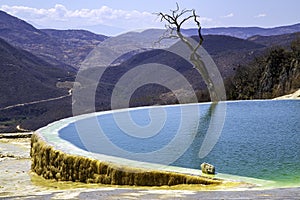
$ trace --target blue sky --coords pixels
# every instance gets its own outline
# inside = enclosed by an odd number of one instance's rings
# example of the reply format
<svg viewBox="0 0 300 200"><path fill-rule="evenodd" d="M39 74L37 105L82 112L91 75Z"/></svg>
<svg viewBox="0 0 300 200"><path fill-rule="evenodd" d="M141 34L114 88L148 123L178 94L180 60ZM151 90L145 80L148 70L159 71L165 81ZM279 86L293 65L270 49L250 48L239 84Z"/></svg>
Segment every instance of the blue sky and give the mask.
<svg viewBox="0 0 300 200"><path fill-rule="evenodd" d="M201 22L203 27L254 26L269 27L300 23L300 0L216 0L153 0L149 1L137 0L52 0L45 1L37 0L0 0L0 9L27 21L35 26L39 28L75 29L87 29L96 32L111 35L130 30L163 27L163 23L160 23L156 16L151 13L162 11L167 12L175 7L177 1L181 8L194 8L201 17Z"/></svg>

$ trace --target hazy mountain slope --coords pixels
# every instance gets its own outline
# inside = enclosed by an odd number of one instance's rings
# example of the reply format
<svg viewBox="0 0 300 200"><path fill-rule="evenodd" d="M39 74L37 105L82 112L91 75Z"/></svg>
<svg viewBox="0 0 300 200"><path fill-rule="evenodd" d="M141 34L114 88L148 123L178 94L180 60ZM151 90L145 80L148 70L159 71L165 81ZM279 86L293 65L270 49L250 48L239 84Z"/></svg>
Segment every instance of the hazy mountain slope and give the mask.
<svg viewBox="0 0 300 200"><path fill-rule="evenodd" d="M101 82L98 86L96 97L96 105L97 109L110 109L111 98L114 87L123 75L138 66L146 64L152 64L157 63L162 64L171 68L177 71L186 78L194 88L195 90L199 90L203 89L206 90L205 85L195 68L194 69L192 65L182 58L174 54L164 50L155 49L140 53L132 57L118 66L113 66L106 69L101 78ZM162 99L161 96L166 93L171 93L175 91L171 91L164 86L168 85L172 85L177 88L176 90L180 90L182 85L178 84L178 80L173 77L168 76L168 74L162 74L160 75L166 78L161 82L162 86L155 84L148 84L144 85L136 91L134 93L130 100L130 106L133 107L145 105L164 104L171 103L171 102L175 103L177 99L172 98L168 98ZM137 73L135 76L137 80L148 75ZM161 72L157 71L157 73L163 73ZM135 73L132 70L131 73ZM203 101L205 99L199 99ZM86 69L89 70L94 70L92 69Z"/></svg>
<svg viewBox="0 0 300 200"><path fill-rule="evenodd" d="M47 29L41 29L39 30L47 34L52 37L60 39L71 42L85 44L89 44L89 42L92 44L99 44L99 41L102 41L108 38L107 36L95 34L91 32L84 30L65 30Z"/></svg>
<svg viewBox="0 0 300 200"><path fill-rule="evenodd" d="M74 80L74 73L61 68L55 67L41 59L30 53L21 49L17 49L0 38L0 104L0 132L16 132L16 125L21 125L22 128L34 130L51 122L71 115L71 97L69 96L58 100L15 107L3 110L4 107L36 101L45 100L51 98L59 97L68 95L68 88L62 89L56 87L56 83L59 81L70 81Z"/></svg>
<svg viewBox="0 0 300 200"><path fill-rule="evenodd" d="M107 38L102 35L97 35L87 31L75 30L77 31L40 30L35 28L31 25L26 22L8 14L0 10L0 37L8 42L13 45L24 49L44 59L48 62L54 65L62 67L71 69L70 66L74 66L77 67L81 63L91 50L95 47L102 41Z"/></svg>
<svg viewBox="0 0 300 200"><path fill-rule="evenodd" d="M170 67L177 71L184 76L198 93L199 99L201 101L208 101L207 90L205 84L196 69L188 62L176 55L162 49L147 49L143 52L137 52L137 54L133 54L122 63L107 68L101 78L101 84L99 84L96 97L97 107L99 109L110 109L110 98L115 85L122 76L137 66L149 63L159 63ZM203 46L211 55L215 61L221 73L224 78L232 76L235 72L235 68L241 63L245 63L253 59L255 55L254 51L262 51L266 46L249 41L228 36L209 35L211 36L204 36L204 41ZM167 88L153 84L149 84L136 91L131 99L130 105L134 106L169 103L175 103L174 96ZM134 44L138 44L145 40L147 44L151 44L151 40L148 36L151 32L149 29L146 33L144 32L132 34L132 33L114 38L110 38L112 44L117 40L119 45L123 44L123 48L118 50L120 51L133 48ZM108 50L104 48L98 48L97 55L104 55ZM175 85L177 80L172 79L170 80L165 80L166 85L168 84ZM92 74L96 69L90 68ZM132 43L127 42L131 40L136 40ZM106 45L107 40L102 45ZM138 77L139 73L135 76ZM131 44L128 46L125 44ZM129 36L134 35L134 37ZM178 88L179 90L183 88Z"/></svg>
<svg viewBox="0 0 300 200"><path fill-rule="evenodd" d="M1 59L0 68L0 85L1 83L0 92L1 96L0 101L0 107L2 108L6 106L38 100L61 96L62 95L67 94L67 91L60 89L56 87L56 83L60 77L60 79L64 79L72 74L65 70L60 68L55 67L35 56L30 53L20 49L15 48L6 42L2 39L0 39L0 61Z"/></svg>
<svg viewBox="0 0 300 200"><path fill-rule="evenodd" d="M40 57L45 58L49 62L55 65L60 66L64 66L63 62L58 60L63 56L61 48L59 43L57 40L53 39L45 33L35 28L31 25L22 20L21 20L2 11L0 11L0 37L8 42L13 45L29 51ZM62 56L57 57L56 54Z"/></svg>
<svg viewBox="0 0 300 200"><path fill-rule="evenodd" d="M25 47L30 44L40 43L45 42L50 42L51 38L45 33L35 28L31 25L22 20L8 14L0 10L0 31L1 37L11 42L11 44L19 44L23 43ZM51 41L54 42L56 41Z"/></svg>
<svg viewBox="0 0 300 200"><path fill-rule="evenodd" d="M105 57L111 57L115 55L123 55L119 61L125 61L131 57L139 53L149 50L153 49L155 47L163 48L167 48L179 40L166 39L161 41L158 46L157 42L163 35L165 31L158 29L150 29L140 32L131 32L107 39L99 46L95 49L99 58L97 61L98 66L105 66L106 61ZM225 76L231 75L232 70L229 72L228 67L234 68L240 62L247 62L255 56L255 52L256 50L264 48L265 46L254 42L232 37L228 36L212 35L205 35L204 38L203 46L208 52L212 57L220 68L221 73ZM193 38L197 40L197 36ZM121 64L118 61L117 64Z"/></svg>
<svg viewBox="0 0 300 200"><path fill-rule="evenodd" d="M265 47L265 45L255 43L255 42L229 36L221 35L204 35L203 47L212 55L215 55L222 52L229 51L233 51L250 50L257 49ZM198 37L194 37L195 39Z"/></svg>
<svg viewBox="0 0 300 200"><path fill-rule="evenodd" d="M136 66L148 63L161 63L171 67L179 72L187 78L198 93L199 101L205 101L209 100L207 96L206 86L199 75L191 65L183 60L163 50L154 49L149 51L149 49L144 52L140 52L134 55L123 63L117 66L109 67L102 76L101 83L98 88L97 97L98 101L95 101L98 103L97 108L105 107L106 109L110 109L110 98L113 87L124 74ZM217 65L224 80L228 79L233 76L240 67L241 66L246 65L259 57L263 56L270 46L257 43L253 41L236 38L230 36L210 35L205 35L204 38L203 46L212 57ZM139 89L131 99L131 106L167 103L175 103L174 96L172 92L165 88L152 84ZM146 41L148 37L143 37L144 32L141 32L137 38L136 45L141 40ZM98 49L101 51L100 55L105 53L105 49ZM127 43L117 38L116 41L120 40L122 44ZM174 80L167 80L165 81L170 83ZM128 40L129 34L127 37L122 36ZM193 38L197 41L197 36ZM114 40L114 37L109 39ZM293 79L288 79L288 82ZM145 36L146 36L150 33L148 32ZM275 36L267 36L271 37Z"/></svg>
<svg viewBox="0 0 300 200"><path fill-rule="evenodd" d="M258 36L260 35L253 36L247 39L249 41L250 41L267 46L271 47L272 46L276 46L289 47L292 41L297 40L295 39L300 38L300 29L299 32L288 34L279 35L271 36Z"/></svg>
<svg viewBox="0 0 300 200"><path fill-rule="evenodd" d="M92 50L103 41L108 38L107 36L95 34L91 32L83 30L63 30L45 29L40 30L42 31L59 42L59 46L62 50L64 56L65 57L61 60L75 67L79 67L79 64L85 59L88 54Z"/></svg>
<svg viewBox="0 0 300 200"><path fill-rule="evenodd" d="M215 35L204 35L203 47L207 50L217 65L224 79L231 76L235 73L235 69L240 65L245 64L249 62L262 53L266 47L266 46L242 39L229 36ZM194 37L194 39L198 40L198 37Z"/></svg>

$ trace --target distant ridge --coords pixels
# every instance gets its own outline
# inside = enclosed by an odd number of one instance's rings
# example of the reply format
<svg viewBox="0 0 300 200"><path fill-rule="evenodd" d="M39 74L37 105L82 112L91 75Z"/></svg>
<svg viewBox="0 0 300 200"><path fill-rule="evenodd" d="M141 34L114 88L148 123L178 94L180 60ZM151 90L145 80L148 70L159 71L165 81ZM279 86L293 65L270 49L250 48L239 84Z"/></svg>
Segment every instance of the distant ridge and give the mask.
<svg viewBox="0 0 300 200"><path fill-rule="evenodd" d="M300 32L295 32L297 33L293 33L280 35L264 36L256 35L249 38L246 40L250 41L267 46L276 46L289 47L292 41L296 40L296 39L300 38Z"/></svg>
<svg viewBox="0 0 300 200"><path fill-rule="evenodd" d="M227 35L239 38L246 39L255 35L267 36L276 35L288 34L291 33L300 32L300 23L299 23L292 25L282 26L271 28L250 27L228 27L208 28L203 28L202 31L203 35L211 35L209 34L216 35ZM186 29L182 31L184 32L184 33L190 36L195 35L197 35L197 29Z"/></svg>

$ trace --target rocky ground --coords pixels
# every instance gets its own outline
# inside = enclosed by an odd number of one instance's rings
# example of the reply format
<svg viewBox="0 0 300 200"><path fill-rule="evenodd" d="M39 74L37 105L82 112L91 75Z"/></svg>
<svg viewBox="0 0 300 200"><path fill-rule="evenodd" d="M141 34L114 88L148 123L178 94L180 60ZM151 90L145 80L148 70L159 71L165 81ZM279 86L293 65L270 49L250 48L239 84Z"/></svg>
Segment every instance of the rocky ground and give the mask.
<svg viewBox="0 0 300 200"><path fill-rule="evenodd" d="M299 101L300 97L300 89L297 90L297 91L291 94L286 95L279 97L275 98L275 100L279 100L290 99L298 99Z"/></svg>

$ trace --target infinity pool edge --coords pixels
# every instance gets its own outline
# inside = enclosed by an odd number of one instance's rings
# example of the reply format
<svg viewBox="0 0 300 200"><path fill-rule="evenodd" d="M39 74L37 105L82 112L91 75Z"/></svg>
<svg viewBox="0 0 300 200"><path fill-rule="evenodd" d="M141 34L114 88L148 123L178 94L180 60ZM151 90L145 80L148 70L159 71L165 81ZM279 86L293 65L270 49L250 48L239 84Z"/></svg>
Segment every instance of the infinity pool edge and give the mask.
<svg viewBox="0 0 300 200"><path fill-rule="evenodd" d="M153 186L173 185L184 184L219 185L223 183L224 181L220 179L192 175L181 173L170 172L161 170L151 170L144 168L137 168L120 164L112 163L77 155L72 155L57 149L47 143L36 131L32 136L31 141L31 148L30 153L32 160L31 170L46 179L55 179L59 181L68 181L89 183L93 183L117 185Z"/></svg>

